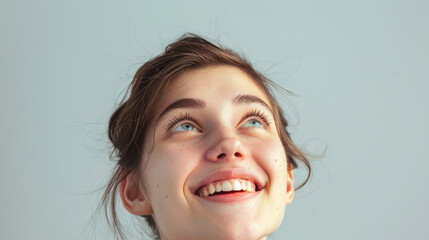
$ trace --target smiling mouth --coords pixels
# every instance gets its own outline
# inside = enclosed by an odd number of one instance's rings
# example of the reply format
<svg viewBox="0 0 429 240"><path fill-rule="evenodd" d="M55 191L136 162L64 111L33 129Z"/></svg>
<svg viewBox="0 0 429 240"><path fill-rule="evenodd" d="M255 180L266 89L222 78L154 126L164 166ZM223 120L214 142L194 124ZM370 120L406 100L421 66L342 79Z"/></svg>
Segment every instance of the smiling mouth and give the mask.
<svg viewBox="0 0 429 240"><path fill-rule="evenodd" d="M235 193L240 192L248 192L250 193L255 192L260 190L257 185L253 182L248 180L242 179L230 179L226 180L216 181L209 184L203 186L196 190L195 194L202 197L208 197L216 195L223 195Z"/></svg>

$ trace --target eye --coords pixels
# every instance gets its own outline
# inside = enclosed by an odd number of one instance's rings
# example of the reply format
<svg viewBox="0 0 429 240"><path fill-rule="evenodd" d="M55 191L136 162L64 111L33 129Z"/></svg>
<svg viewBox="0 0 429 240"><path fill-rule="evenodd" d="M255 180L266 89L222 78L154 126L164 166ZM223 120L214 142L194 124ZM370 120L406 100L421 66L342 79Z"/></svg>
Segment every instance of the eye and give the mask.
<svg viewBox="0 0 429 240"><path fill-rule="evenodd" d="M174 132L191 131L196 130L196 128L190 123L185 123L178 125L174 130Z"/></svg>
<svg viewBox="0 0 429 240"><path fill-rule="evenodd" d="M183 113L185 114L181 114L178 116L174 116L168 123L165 128L167 132L177 132L194 131L198 131L198 122L189 114L191 113Z"/></svg>
<svg viewBox="0 0 429 240"><path fill-rule="evenodd" d="M263 126L259 121L255 119L253 119L246 121L242 126L243 128L254 127L258 128L262 128Z"/></svg>
<svg viewBox="0 0 429 240"><path fill-rule="evenodd" d="M244 122L241 126L241 128L269 128L270 126L270 122L267 114L261 111L261 110L256 109L247 114L242 118L242 122Z"/></svg>

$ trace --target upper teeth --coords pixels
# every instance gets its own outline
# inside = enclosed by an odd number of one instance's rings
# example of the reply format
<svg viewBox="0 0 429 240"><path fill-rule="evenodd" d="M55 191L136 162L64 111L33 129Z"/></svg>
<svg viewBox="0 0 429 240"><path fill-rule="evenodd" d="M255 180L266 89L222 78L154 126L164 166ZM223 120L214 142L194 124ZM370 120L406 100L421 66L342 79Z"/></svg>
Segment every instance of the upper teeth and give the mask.
<svg viewBox="0 0 429 240"><path fill-rule="evenodd" d="M240 191L255 192L256 187L254 183L250 181L242 179L232 179L228 180L224 180L211 183L200 188L197 194L201 196L207 197L214 194L214 193L219 192Z"/></svg>

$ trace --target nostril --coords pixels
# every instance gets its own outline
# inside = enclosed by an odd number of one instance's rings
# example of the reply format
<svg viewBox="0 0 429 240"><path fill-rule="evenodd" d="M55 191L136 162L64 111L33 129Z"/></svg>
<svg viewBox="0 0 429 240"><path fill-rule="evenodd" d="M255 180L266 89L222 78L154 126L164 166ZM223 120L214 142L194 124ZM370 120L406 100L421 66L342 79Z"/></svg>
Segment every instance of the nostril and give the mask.
<svg viewBox="0 0 429 240"><path fill-rule="evenodd" d="M234 156L239 157L241 157L241 154L239 152L235 152Z"/></svg>
<svg viewBox="0 0 429 240"><path fill-rule="evenodd" d="M221 158L226 156L226 154L224 153L221 154L217 156L217 158Z"/></svg>

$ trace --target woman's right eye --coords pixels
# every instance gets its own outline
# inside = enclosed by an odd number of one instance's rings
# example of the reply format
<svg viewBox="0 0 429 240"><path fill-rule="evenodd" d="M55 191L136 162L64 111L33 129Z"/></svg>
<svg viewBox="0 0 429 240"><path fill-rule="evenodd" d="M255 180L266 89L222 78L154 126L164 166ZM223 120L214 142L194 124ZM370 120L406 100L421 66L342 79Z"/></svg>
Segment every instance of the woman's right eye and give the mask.
<svg viewBox="0 0 429 240"><path fill-rule="evenodd" d="M190 123L185 123L178 125L173 131L175 132L190 131L196 130L196 128Z"/></svg>

